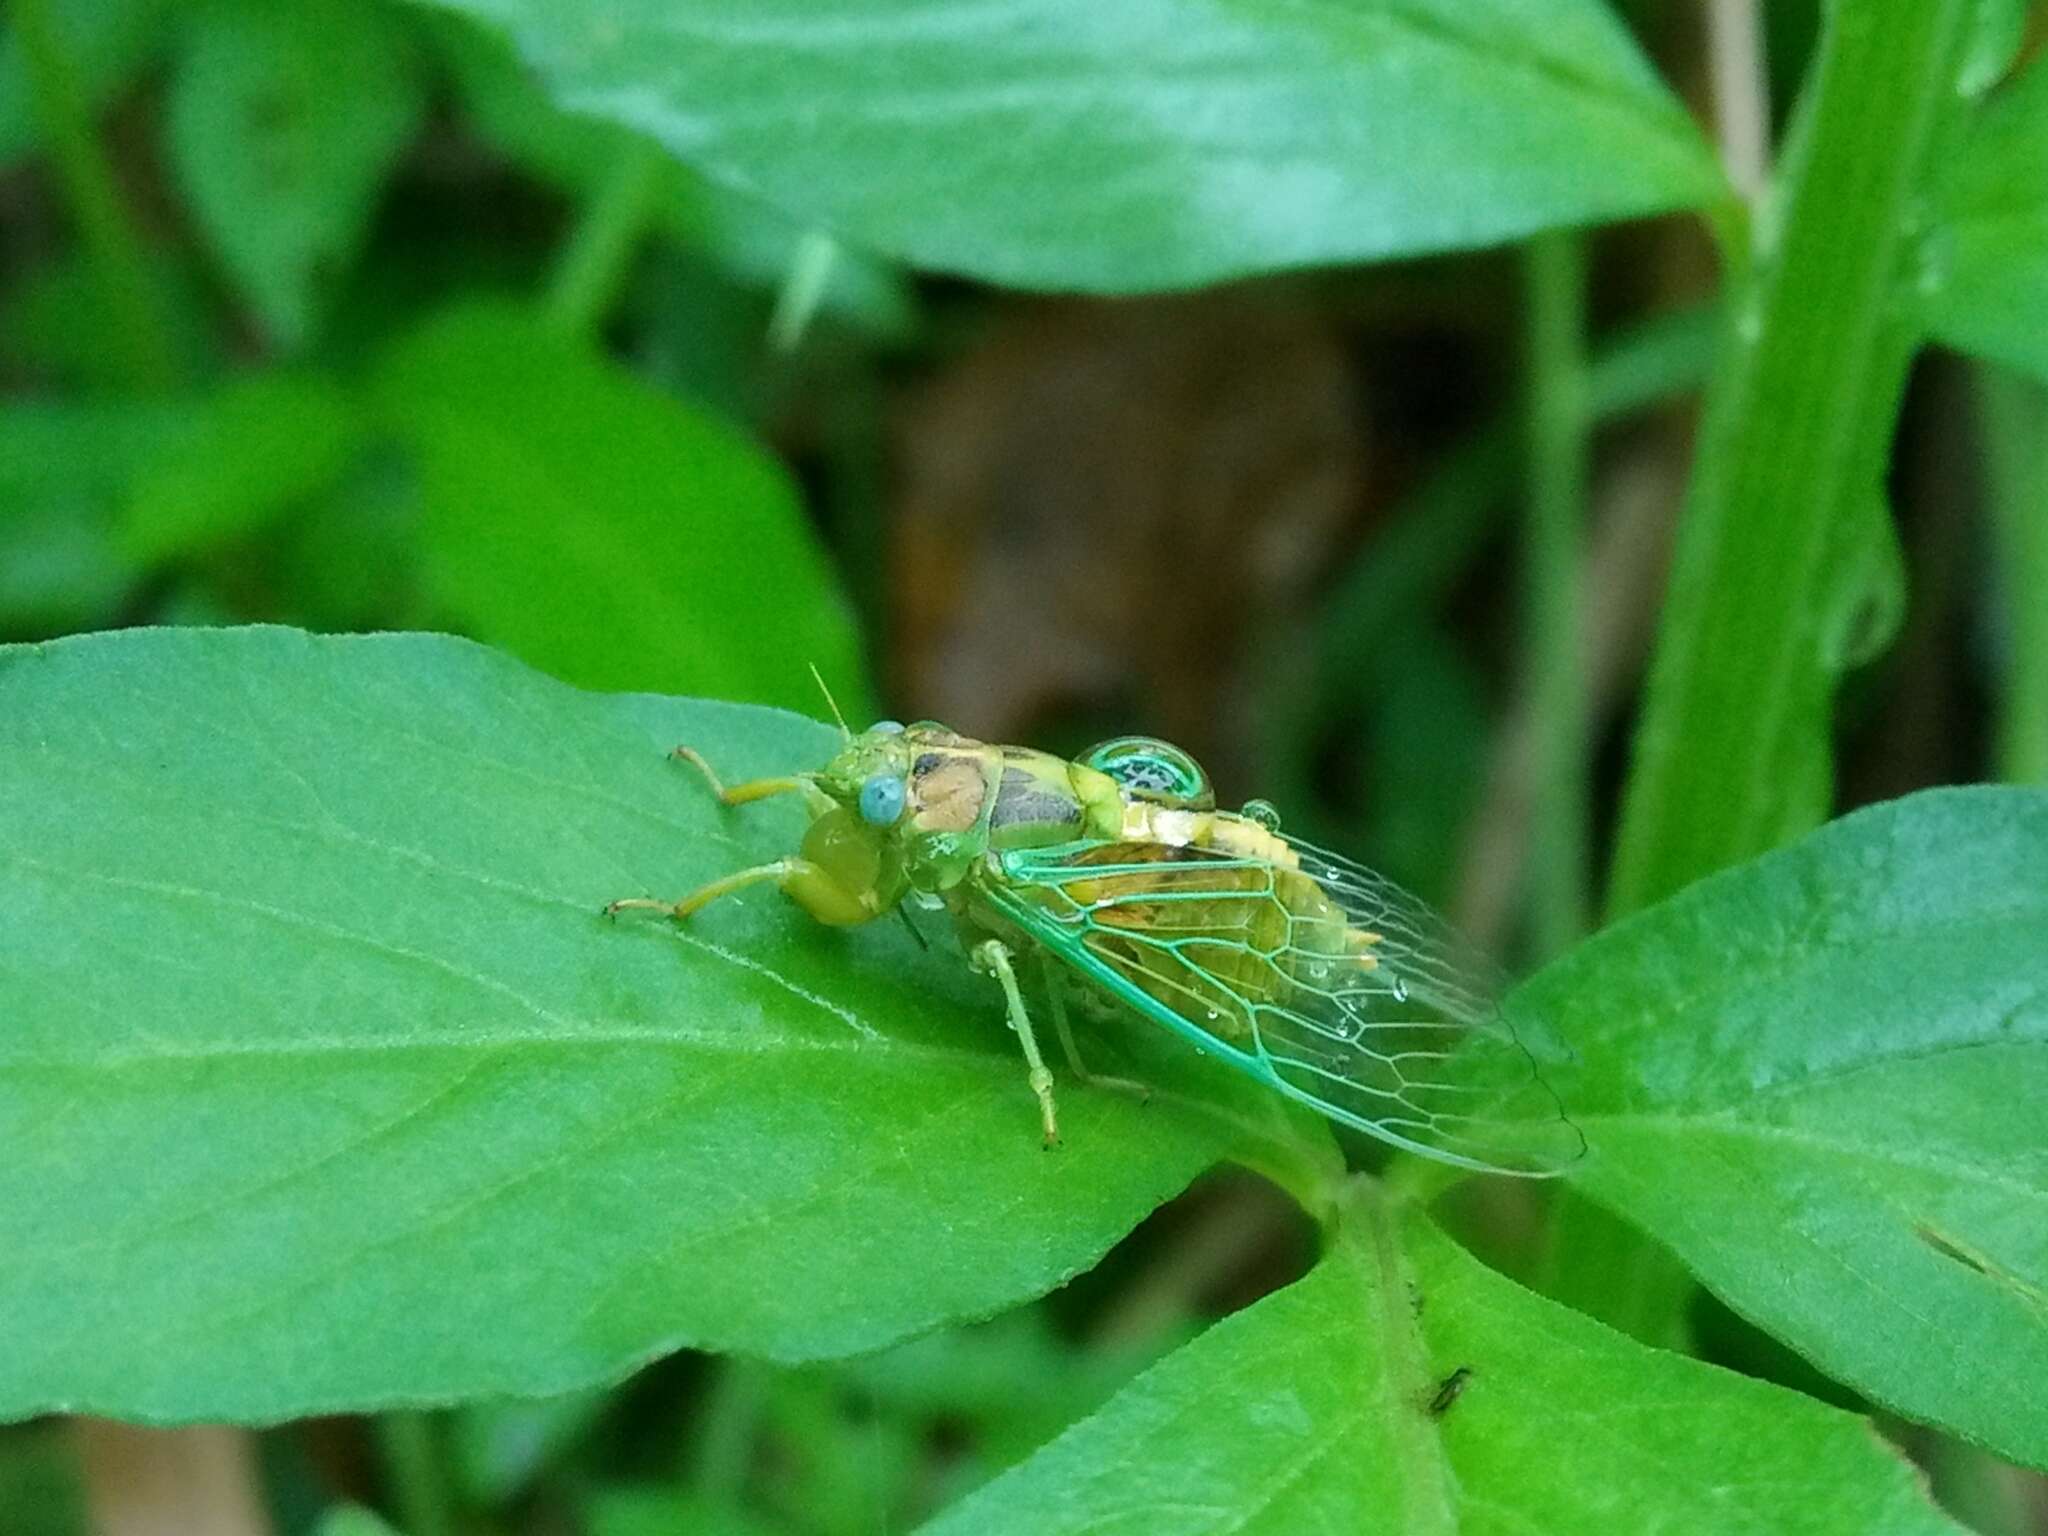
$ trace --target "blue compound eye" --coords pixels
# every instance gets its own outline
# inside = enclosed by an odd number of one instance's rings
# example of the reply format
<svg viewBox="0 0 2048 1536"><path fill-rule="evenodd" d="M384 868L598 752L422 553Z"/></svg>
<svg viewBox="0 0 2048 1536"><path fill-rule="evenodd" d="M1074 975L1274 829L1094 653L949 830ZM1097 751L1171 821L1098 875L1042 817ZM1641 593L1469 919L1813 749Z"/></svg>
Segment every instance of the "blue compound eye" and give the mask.
<svg viewBox="0 0 2048 1536"><path fill-rule="evenodd" d="M902 734L905 728L899 721L885 719L875 722L869 729L870 733L897 734Z"/></svg>
<svg viewBox="0 0 2048 1536"><path fill-rule="evenodd" d="M892 826L901 816L905 802L905 786L902 777L886 772L877 772L869 777L862 786L858 802L859 813L865 821L878 827Z"/></svg>

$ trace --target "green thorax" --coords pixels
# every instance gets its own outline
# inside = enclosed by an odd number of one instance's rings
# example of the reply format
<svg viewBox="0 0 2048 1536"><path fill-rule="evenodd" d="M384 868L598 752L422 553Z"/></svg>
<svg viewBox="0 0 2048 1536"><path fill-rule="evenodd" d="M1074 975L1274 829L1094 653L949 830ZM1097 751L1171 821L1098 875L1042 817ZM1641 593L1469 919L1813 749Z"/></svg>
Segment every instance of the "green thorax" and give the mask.
<svg viewBox="0 0 2048 1536"><path fill-rule="evenodd" d="M1077 761L1029 748L982 743L930 721L904 727L886 722L856 736L812 781L815 786L814 860L827 855L857 879L891 887L889 902L906 886L925 891L950 891L987 857L1081 841L1114 842L1133 833L1132 810L1208 812L1214 804L1205 775L1185 752L1149 738L1127 737L1099 744Z"/></svg>
<svg viewBox="0 0 2048 1536"><path fill-rule="evenodd" d="M1085 838L1114 838L1121 824L1123 799L1117 783L1096 770L1042 751L977 742L935 726L917 725L905 731L909 752L904 833L906 860L914 885L939 891L957 884L986 853L1045 846Z"/></svg>

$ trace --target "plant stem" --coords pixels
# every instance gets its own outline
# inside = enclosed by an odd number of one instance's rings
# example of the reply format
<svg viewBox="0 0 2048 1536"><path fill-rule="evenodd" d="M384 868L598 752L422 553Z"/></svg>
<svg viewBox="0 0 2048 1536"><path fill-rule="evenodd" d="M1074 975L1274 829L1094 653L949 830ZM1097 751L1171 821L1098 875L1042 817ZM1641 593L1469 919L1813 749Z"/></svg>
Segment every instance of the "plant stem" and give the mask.
<svg viewBox="0 0 2048 1536"><path fill-rule="evenodd" d="M2006 670L1997 696L1996 773L2012 783L2048 785L2048 390L2029 380L1988 367L1980 372L1980 398L1994 548L1994 587L2006 624Z"/></svg>
<svg viewBox="0 0 2048 1536"><path fill-rule="evenodd" d="M782 354L796 350L829 289L833 271L839 260L838 242L824 230L811 230L801 237L791 258L789 271L779 291L768 328L769 345Z"/></svg>
<svg viewBox="0 0 2048 1536"><path fill-rule="evenodd" d="M408 1536L454 1536L456 1523L441 1424L433 1414L417 1410L387 1412L375 1421L381 1461L399 1524Z"/></svg>
<svg viewBox="0 0 2048 1536"><path fill-rule="evenodd" d="M1590 848L1588 762L1590 732L1581 613L1589 419L1585 326L1585 250L1582 237L1568 230L1542 233L1527 245L1524 257L1528 391L1525 424L1529 486L1525 510L1523 620L1536 741L1529 891L1530 935L1538 960L1558 953L1583 934L1587 921Z"/></svg>
<svg viewBox="0 0 2048 1536"><path fill-rule="evenodd" d="M1786 159L1778 219L1759 233L1757 259L1737 290L1706 415L1625 796L1609 909L1618 915L1644 905L1703 875L1771 848L1824 818L1831 802L1830 719L1836 676L1866 652L1872 599L1896 550L1881 496L1891 434L1918 328L1899 295L1929 174L1964 102L1953 87L1973 0L1835 0Z"/></svg>
<svg viewBox="0 0 2048 1536"><path fill-rule="evenodd" d="M54 24L49 0L15 0L12 9L26 65L35 110L106 310L121 322L112 328L122 348L116 372L125 384L139 391L164 392L176 382L173 351L152 287L142 243L117 190L115 180L89 118L78 76Z"/></svg>
<svg viewBox="0 0 2048 1536"><path fill-rule="evenodd" d="M773 1366L740 1358L722 1360L703 1402L687 1480L694 1492L708 1504L718 1507L737 1507L742 1499L774 1383Z"/></svg>
<svg viewBox="0 0 2048 1536"><path fill-rule="evenodd" d="M546 301L547 316L558 329L571 334L588 334L600 326L614 303L653 204L662 163L662 151L650 142L637 140L584 206L556 265Z"/></svg>
<svg viewBox="0 0 2048 1536"><path fill-rule="evenodd" d="M1761 198L1767 182L1770 150L1769 94L1763 53L1758 0L1709 0L1707 15L1708 49L1713 85L1713 112L1717 139L1728 179L1746 203L1753 205Z"/></svg>

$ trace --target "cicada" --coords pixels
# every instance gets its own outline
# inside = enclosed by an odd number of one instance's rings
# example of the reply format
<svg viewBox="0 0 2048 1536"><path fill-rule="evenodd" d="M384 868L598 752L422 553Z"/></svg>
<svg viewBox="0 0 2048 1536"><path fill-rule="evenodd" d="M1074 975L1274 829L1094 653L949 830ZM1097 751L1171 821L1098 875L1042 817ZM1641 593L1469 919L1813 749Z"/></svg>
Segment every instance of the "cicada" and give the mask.
<svg viewBox="0 0 2048 1536"><path fill-rule="evenodd" d="M1030 748L982 743L935 723L881 722L853 735L822 769L725 786L706 759L686 746L675 750L729 807L787 793L803 797L812 816L797 853L714 880L676 902L624 898L606 910L657 909L683 921L713 901L756 884L773 884L813 918L830 925L865 924L910 901L949 910L973 966L999 984L1049 1146L1059 1138L1053 1085L1019 978L1019 962L1035 954L1042 967L1049 1020L1078 1081L1101 1082L1083 1067L1065 1006L1070 989L1096 1013L1146 1018L1297 1102L1404 1149L1466 1168L1527 1174L1555 1173L1584 1147L1496 1006L1491 978L1429 908L1363 866L1283 833L1273 808L1255 800L1236 813L1219 809L1208 776L1186 751L1147 736L1116 737L1071 760Z"/></svg>

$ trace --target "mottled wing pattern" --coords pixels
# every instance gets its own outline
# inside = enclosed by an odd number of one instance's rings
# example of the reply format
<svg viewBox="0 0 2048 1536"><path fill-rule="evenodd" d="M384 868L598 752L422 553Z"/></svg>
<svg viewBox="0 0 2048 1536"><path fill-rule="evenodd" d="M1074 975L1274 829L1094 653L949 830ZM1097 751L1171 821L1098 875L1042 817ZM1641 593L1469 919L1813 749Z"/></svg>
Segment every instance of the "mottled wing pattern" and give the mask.
<svg viewBox="0 0 2048 1536"><path fill-rule="evenodd" d="M1299 842L1288 843L1295 864L1150 843L1079 843L1003 855L1004 882L991 895L1003 913L1093 983L1143 1013L1323 1114L1408 1149L1462 1166L1526 1174L1554 1174L1582 1154L1585 1145L1498 1008L1499 979L1427 905L1352 861Z"/></svg>

